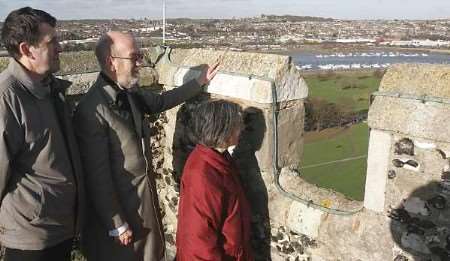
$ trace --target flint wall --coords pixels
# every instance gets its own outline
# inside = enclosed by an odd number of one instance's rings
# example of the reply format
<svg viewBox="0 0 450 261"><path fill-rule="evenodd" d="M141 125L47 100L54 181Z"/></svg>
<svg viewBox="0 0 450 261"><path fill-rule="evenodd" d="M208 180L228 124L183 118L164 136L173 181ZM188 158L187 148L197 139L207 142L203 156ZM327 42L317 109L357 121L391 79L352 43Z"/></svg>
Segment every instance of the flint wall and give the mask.
<svg viewBox="0 0 450 261"><path fill-rule="evenodd" d="M274 55L250 53L239 53L192 49L188 50L173 50L169 56L164 56L154 70L148 69L149 80L160 83L166 90L175 88L198 74L200 64L211 64L218 58L222 59L220 72L200 97L160 115L152 126L155 132L153 142L155 171L158 175L159 194L165 216L166 237L173 254L174 233L176 229L176 216L178 200L178 184L183 163L192 147L185 134L185 127L191 105L201 100L211 98L223 98L239 102L246 111L246 128L240 145L235 150L253 211L253 239L259 260L265 260L270 254L273 260L446 260L450 249L448 198L450 187L450 135L449 131L450 93L450 67L431 65L400 65L391 67L384 76L378 92L373 94L369 114L370 139L368 151L368 166L364 202L351 201L341 195L316 187L305 182L292 170L300 164L303 142L304 100L307 96L307 87L289 57ZM279 180L281 187L301 200L294 200L283 195L277 187L273 166L273 115L277 118ZM95 78L94 74L88 75L63 76L79 82L70 94L82 94ZM159 53L149 52L154 60Z"/></svg>

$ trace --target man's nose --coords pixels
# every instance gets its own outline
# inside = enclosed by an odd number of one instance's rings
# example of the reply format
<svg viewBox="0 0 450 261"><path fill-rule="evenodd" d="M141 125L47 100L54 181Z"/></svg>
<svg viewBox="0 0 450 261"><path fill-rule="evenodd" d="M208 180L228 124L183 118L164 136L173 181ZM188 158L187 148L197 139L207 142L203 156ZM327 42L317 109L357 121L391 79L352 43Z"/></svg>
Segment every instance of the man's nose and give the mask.
<svg viewBox="0 0 450 261"><path fill-rule="evenodd" d="M136 66L139 67L143 67L144 66L144 62L141 58L140 60L136 60Z"/></svg>
<svg viewBox="0 0 450 261"><path fill-rule="evenodd" d="M144 61L143 58L139 58L137 59L136 60L136 66L141 67L144 65Z"/></svg>

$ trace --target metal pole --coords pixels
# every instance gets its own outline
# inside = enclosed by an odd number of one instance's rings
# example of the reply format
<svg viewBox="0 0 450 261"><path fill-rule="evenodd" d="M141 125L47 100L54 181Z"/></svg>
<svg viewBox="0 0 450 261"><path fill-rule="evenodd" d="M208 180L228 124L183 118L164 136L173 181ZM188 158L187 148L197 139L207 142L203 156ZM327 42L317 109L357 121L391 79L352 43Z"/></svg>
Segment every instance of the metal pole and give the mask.
<svg viewBox="0 0 450 261"><path fill-rule="evenodd" d="M163 45L165 45L165 41L166 29L166 9L165 0L163 0Z"/></svg>

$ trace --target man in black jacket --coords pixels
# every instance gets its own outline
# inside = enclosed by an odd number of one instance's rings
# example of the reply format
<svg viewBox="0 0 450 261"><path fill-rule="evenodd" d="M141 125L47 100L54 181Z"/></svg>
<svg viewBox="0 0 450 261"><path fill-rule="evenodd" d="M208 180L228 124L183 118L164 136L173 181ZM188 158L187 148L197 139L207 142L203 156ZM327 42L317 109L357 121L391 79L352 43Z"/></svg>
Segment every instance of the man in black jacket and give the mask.
<svg viewBox="0 0 450 261"><path fill-rule="evenodd" d="M75 120L82 159L86 177L86 185L92 214L83 233L82 239L86 248L88 261L104 261L127 260L131 261L148 260L156 261L164 259L164 237L155 183L155 174L151 172L152 158L150 148L148 119L144 117L144 113L157 113L171 108L200 93L203 85L209 82L217 72L217 66L209 67L197 78L182 86L158 95L137 86L143 57L132 35L118 32L109 32L100 39L96 48L96 55L102 70L94 84L78 105L75 116Z"/></svg>

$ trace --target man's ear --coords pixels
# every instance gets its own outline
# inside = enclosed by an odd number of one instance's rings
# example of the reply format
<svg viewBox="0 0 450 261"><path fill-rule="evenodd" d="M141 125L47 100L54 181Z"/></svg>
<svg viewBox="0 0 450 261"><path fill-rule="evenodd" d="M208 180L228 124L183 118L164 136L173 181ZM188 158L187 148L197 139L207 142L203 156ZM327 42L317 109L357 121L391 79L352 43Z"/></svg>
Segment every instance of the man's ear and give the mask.
<svg viewBox="0 0 450 261"><path fill-rule="evenodd" d="M115 72L116 71L115 64L113 60L114 60L109 54L106 59L106 67L110 69L109 70L112 72Z"/></svg>
<svg viewBox="0 0 450 261"><path fill-rule="evenodd" d="M18 47L20 55L22 56L31 57L32 55L32 53L30 51L30 47L31 47L28 43L24 42L21 42Z"/></svg>

